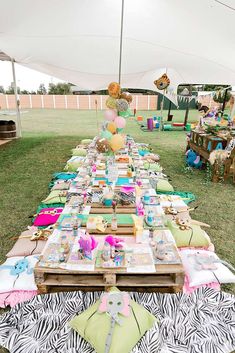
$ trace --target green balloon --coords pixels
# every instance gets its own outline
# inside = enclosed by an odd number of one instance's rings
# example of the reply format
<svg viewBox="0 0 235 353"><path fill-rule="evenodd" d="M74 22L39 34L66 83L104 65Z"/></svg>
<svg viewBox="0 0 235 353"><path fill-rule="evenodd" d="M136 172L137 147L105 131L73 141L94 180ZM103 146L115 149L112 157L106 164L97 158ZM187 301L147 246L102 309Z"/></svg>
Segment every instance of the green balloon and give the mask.
<svg viewBox="0 0 235 353"><path fill-rule="evenodd" d="M130 117L131 115L131 111L129 107L126 111L121 112L120 111L118 115L123 117L126 118Z"/></svg>
<svg viewBox="0 0 235 353"><path fill-rule="evenodd" d="M113 135L112 134L112 133L106 130L105 130L101 132L101 137L106 139L109 140L110 140Z"/></svg>
<svg viewBox="0 0 235 353"><path fill-rule="evenodd" d="M117 132L119 133L119 132L123 131L123 128L117 128Z"/></svg>

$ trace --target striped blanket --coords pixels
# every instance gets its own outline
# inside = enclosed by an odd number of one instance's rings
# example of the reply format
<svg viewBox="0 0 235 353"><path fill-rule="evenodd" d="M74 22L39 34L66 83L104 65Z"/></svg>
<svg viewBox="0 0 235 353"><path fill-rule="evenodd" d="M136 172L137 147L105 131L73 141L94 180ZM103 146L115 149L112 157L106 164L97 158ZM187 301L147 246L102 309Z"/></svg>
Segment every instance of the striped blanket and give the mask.
<svg viewBox="0 0 235 353"><path fill-rule="evenodd" d="M224 353L233 351L235 347L235 297L227 293L219 292L209 288L200 288L190 295L181 293L177 294L143 293L130 293L132 299L142 305L161 321L145 334L132 351L132 353L187 353ZM19 304L0 318L0 344L13 353L94 353L93 348L75 332L67 326L67 322L93 304L100 296L101 292L87 293L79 291L75 292L60 293L37 296L23 304Z"/></svg>

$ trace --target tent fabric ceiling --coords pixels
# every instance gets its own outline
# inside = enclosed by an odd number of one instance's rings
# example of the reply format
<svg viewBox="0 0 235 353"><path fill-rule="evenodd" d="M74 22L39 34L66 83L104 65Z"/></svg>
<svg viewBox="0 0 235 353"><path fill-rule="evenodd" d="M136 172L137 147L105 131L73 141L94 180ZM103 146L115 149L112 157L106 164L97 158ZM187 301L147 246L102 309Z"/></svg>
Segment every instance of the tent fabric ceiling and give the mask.
<svg viewBox="0 0 235 353"><path fill-rule="evenodd" d="M235 84L235 28L234 24L235 16L235 0L190 0L125 0L123 38L122 73L121 83L123 87L133 88L156 89L152 82L166 72L174 88L181 83L217 83L230 85ZM17 1L13 0L0 0L1 7L0 18L0 49L17 62L25 66L76 84L81 89L87 89L96 90L106 88L109 82L118 80L121 10L122 0L41 0L37 2L26 0Z"/></svg>

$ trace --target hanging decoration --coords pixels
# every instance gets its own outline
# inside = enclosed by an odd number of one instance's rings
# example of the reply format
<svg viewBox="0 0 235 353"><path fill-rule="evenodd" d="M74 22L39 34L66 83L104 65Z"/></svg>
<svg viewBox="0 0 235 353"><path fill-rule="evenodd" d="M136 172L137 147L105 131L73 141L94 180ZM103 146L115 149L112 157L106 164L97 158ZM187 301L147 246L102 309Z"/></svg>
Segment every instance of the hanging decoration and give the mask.
<svg viewBox="0 0 235 353"><path fill-rule="evenodd" d="M165 90L170 84L170 80L167 75L168 74L163 74L160 78L154 81L154 83L156 86L158 90Z"/></svg>
<svg viewBox="0 0 235 353"><path fill-rule="evenodd" d="M108 90L109 96L106 101L107 110L105 110L104 115L105 120L102 125L102 129L100 133L99 137L96 143L96 148L99 153L110 153L110 150L116 152L124 147L125 143L125 139L123 135L120 134L126 126L126 119L131 115L130 106L129 106L132 101L132 96L128 91L121 92L121 88L119 83L115 82L111 82L108 86Z"/></svg>

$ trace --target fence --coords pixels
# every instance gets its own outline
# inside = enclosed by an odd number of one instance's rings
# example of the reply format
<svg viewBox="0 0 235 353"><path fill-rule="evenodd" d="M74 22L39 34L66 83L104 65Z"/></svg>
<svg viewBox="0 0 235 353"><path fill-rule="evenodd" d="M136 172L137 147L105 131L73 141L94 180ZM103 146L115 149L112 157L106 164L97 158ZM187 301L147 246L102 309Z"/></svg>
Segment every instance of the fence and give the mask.
<svg viewBox="0 0 235 353"><path fill-rule="evenodd" d="M97 103L97 109L101 110L106 108L105 102L108 96L100 95L19 95L20 107L22 109L76 109L85 110L96 109L96 101ZM144 110L157 110L158 96L156 95L133 95L133 100L131 104L131 109ZM0 94L0 103L1 109L15 109L15 95L10 95Z"/></svg>

